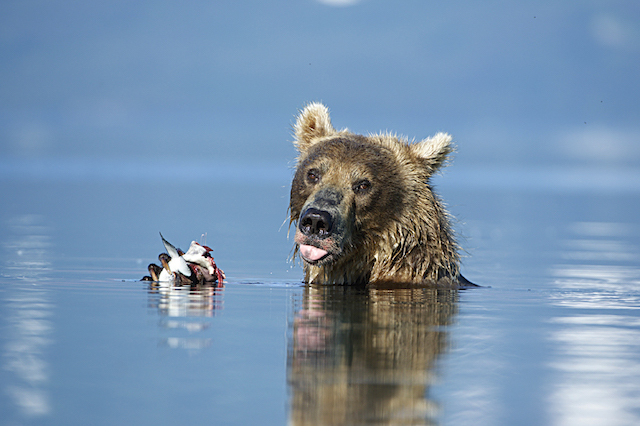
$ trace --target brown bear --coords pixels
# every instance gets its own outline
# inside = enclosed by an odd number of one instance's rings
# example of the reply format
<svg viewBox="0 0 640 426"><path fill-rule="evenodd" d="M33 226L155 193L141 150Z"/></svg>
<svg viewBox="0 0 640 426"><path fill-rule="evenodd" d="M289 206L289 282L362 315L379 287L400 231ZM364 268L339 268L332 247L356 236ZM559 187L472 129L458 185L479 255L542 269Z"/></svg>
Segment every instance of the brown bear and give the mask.
<svg viewBox="0 0 640 426"><path fill-rule="evenodd" d="M294 146L299 150L295 175L292 182L290 200L290 223L296 228L293 258L299 255L303 262L304 282L326 284L405 283L463 286L471 284L460 275L458 247L450 225L449 215L430 185L430 178L443 164L453 149L450 135L442 133L416 143L388 133L364 136L352 133L346 129L336 130L332 125L327 107L319 103L311 103L301 112L296 121Z"/></svg>

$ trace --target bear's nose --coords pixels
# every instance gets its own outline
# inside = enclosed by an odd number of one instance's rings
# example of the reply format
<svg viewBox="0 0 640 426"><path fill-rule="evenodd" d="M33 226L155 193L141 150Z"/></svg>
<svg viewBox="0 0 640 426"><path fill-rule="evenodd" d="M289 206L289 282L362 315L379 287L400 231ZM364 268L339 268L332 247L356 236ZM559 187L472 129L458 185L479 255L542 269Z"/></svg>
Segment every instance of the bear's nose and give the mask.
<svg viewBox="0 0 640 426"><path fill-rule="evenodd" d="M333 223L330 214L325 211L312 208L308 208L301 217L299 224L299 228L302 233L308 236L315 236L319 238L327 238L331 233Z"/></svg>

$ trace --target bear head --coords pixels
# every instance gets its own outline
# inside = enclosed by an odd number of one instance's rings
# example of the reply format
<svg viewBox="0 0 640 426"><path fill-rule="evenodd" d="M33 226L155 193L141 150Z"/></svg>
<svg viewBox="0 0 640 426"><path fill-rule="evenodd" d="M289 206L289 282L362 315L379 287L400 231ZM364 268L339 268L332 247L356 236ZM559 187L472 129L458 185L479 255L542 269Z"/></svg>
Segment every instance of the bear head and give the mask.
<svg viewBox="0 0 640 426"><path fill-rule="evenodd" d="M336 130L332 125L328 109L320 103L310 103L298 116L295 126L295 144L299 155L291 188L290 207L290 224L296 225L294 259L298 254L302 259L306 282L333 284L359 284L377 281L390 281L420 283L458 276L458 248L449 225L449 216L429 184L430 177L445 163L453 148L449 134L441 133L414 144L393 134L357 135L346 130Z"/></svg>

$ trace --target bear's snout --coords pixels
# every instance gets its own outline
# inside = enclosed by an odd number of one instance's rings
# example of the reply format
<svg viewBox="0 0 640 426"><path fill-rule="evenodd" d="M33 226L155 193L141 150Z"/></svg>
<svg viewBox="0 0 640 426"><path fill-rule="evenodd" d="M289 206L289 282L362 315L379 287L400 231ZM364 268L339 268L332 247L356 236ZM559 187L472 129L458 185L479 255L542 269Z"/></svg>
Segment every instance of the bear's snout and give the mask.
<svg viewBox="0 0 640 426"><path fill-rule="evenodd" d="M313 236L320 239L324 239L331 235L333 227L333 221L329 212L313 208L308 208L301 216L299 223L299 228L302 233L307 236Z"/></svg>

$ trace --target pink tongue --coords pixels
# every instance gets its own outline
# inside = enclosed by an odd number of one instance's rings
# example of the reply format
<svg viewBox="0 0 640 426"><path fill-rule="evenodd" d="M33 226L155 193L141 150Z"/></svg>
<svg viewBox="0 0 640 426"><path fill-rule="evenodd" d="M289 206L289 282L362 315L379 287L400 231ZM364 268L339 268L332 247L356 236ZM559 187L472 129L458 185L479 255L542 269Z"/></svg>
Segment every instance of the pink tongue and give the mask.
<svg viewBox="0 0 640 426"><path fill-rule="evenodd" d="M313 261L318 260L327 255L327 251L321 249L313 246L300 244L300 251L303 257L309 260Z"/></svg>

